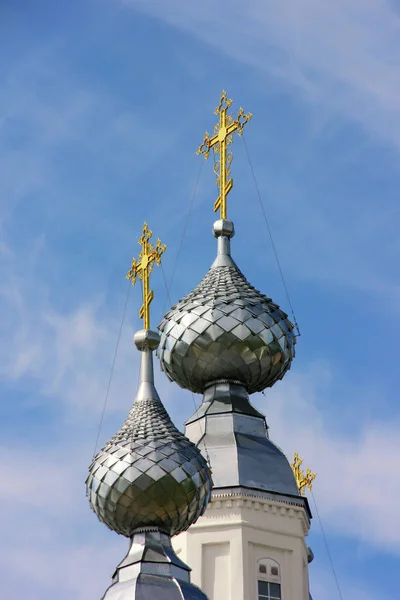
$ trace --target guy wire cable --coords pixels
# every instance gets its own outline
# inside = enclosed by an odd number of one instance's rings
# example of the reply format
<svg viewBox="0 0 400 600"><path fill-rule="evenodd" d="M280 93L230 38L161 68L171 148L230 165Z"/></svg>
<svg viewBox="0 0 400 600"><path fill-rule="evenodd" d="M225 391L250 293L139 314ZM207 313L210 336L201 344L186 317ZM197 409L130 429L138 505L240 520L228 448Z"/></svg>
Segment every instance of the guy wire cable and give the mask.
<svg viewBox="0 0 400 600"><path fill-rule="evenodd" d="M311 493L316 511L317 516L322 534L330 564L334 577L340 600L343 600L341 589L339 585L338 578L335 570L331 553L329 547L328 543L322 523L322 522L318 508L313 491L311 489Z"/></svg>
<svg viewBox="0 0 400 600"><path fill-rule="evenodd" d="M99 439L104 419L105 412L107 404L112 380L117 356L124 322L129 298L130 294L131 283L129 281L124 305L122 315L121 321L118 333L116 346L112 362L111 369L102 410L98 429L93 454L93 458L95 457L97 449Z"/></svg>
<svg viewBox="0 0 400 600"><path fill-rule="evenodd" d="M169 294L175 274L177 265L182 249L188 226L194 203L197 193L202 170L204 161L200 161L198 173L192 195L189 204L189 208L183 229L181 238L177 253L175 259L169 285L166 285L167 294L165 300L162 315L163 316L165 312L166 306L168 300ZM165 281L166 283L165 274L164 276Z"/></svg>
<svg viewBox="0 0 400 600"><path fill-rule="evenodd" d="M245 149L246 154L256 189L258 198L261 208L275 257L282 282L288 302L292 315L294 324L297 331L297 336L301 335L299 327L294 311L283 272L278 255L265 209L262 199L261 194L255 175L254 169L249 154L244 134L240 137L242 137Z"/></svg>

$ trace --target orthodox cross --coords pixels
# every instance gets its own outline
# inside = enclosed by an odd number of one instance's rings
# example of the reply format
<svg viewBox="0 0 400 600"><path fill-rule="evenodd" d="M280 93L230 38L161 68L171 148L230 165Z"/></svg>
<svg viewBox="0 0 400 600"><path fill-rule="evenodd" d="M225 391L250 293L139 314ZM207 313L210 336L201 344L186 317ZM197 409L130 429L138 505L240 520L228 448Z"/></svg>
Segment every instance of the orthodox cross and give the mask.
<svg viewBox="0 0 400 600"><path fill-rule="evenodd" d="M210 151L214 146L214 153L220 155L220 159L214 163L214 172L217 177L217 183L220 195L214 204L214 212L220 209L220 219L227 219L227 196L233 186L233 178L229 179L230 173L230 167L233 157L233 153L227 150L233 140L233 134L236 130L242 136L244 126L252 117L251 113L245 114L243 108L239 109L237 119L233 121L233 117L227 114L227 110L232 105L232 100L227 98L227 94L224 90L221 95L220 102L213 114L219 115L219 122L214 127L214 134L211 139L207 131L205 135L203 142L197 150L196 154L203 154L207 160Z"/></svg>
<svg viewBox="0 0 400 600"><path fill-rule="evenodd" d="M310 468L307 468L306 473L301 470L301 466L303 462L303 459L300 459L298 453L295 451L293 463L291 465L296 481L300 494L304 495L306 486L310 491L312 488L312 483L316 477L316 473L312 473Z"/></svg>
<svg viewBox="0 0 400 600"><path fill-rule="evenodd" d="M154 292L149 289L150 279L150 275L153 269L155 263L161 265L161 257L165 250L167 245L162 244L158 238L155 249L150 242L153 232L149 230L146 221L143 227L142 234L138 242L142 247L137 261L134 257L132 260L131 268L125 277L135 284L138 276L143 282L143 304L140 310L139 316L144 320L144 329L150 329L150 305L154 296Z"/></svg>

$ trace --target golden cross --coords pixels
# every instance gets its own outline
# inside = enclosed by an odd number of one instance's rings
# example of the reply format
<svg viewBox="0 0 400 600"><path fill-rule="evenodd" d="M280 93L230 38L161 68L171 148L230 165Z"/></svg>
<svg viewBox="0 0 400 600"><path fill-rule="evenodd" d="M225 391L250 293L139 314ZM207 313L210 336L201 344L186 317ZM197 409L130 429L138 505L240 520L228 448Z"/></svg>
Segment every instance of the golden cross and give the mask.
<svg viewBox="0 0 400 600"><path fill-rule="evenodd" d="M196 154L203 154L206 159L208 159L210 149L214 147L214 153L220 155L220 159L214 163L214 172L217 177L217 183L220 195L214 205L214 213L220 208L220 219L227 219L227 196L233 186L233 178L229 179L230 173L230 167L233 157L233 153L227 150L233 140L233 134L236 130L242 136L244 126L252 117L251 113L245 114L243 108L239 108L237 119L233 121L233 117L227 114L227 110L232 105L232 100L227 98L227 94L224 90L221 95L220 102L213 114L219 115L219 122L214 127L214 135L211 139L207 131L203 141L197 150Z"/></svg>
<svg viewBox="0 0 400 600"><path fill-rule="evenodd" d="M291 465L296 481L300 494L304 495L306 486L311 492L312 487L312 483L316 477L316 473L312 473L310 468L307 468L306 473L301 470L301 466L303 462L303 459L300 459L298 453L295 451L293 463Z"/></svg>
<svg viewBox="0 0 400 600"><path fill-rule="evenodd" d="M142 234L138 242L142 247L137 261L134 257L132 260L131 268L125 277L135 284L137 276L143 281L143 304L140 310L139 316L144 320L144 329L150 329L150 312L149 308L154 296L154 292L149 289L150 275L154 266L154 261L157 265L161 265L161 255L166 251L166 245L162 245L158 238L155 249L149 241L152 236L152 231L148 229L147 223L145 222L143 228Z"/></svg>

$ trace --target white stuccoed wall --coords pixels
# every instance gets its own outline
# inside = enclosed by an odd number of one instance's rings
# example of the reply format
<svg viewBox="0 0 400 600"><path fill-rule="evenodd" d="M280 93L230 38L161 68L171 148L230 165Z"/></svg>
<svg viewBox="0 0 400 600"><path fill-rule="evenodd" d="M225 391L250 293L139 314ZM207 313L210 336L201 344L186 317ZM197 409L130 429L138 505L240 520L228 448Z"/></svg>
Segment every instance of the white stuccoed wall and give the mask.
<svg viewBox="0 0 400 600"><path fill-rule="evenodd" d="M307 545L304 538L308 534L310 523L304 508L291 504L289 498L285 501L270 500L267 495L251 495L251 491L242 489L224 494L222 490L215 490L205 514L187 531L172 539L175 552L192 568L192 582L199 586L208 596L209 600L257 600L258 559L269 558L279 563L282 591L282 600L309 600Z"/></svg>

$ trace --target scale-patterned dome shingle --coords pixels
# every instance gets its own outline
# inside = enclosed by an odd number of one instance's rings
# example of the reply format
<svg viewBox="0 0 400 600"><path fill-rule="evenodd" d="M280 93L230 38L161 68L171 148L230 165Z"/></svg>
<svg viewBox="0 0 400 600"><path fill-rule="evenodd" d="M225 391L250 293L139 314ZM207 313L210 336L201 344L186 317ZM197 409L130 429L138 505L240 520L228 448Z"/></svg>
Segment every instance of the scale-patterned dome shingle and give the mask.
<svg viewBox="0 0 400 600"><path fill-rule="evenodd" d="M196 393L202 393L207 385L216 380L235 380L242 383L250 394L272 386L289 369L295 353L295 337L292 324L285 313L269 298L255 289L246 279L230 256L226 254L225 261L217 260L197 287L168 311L160 326L161 340L158 352L162 368L171 380Z"/></svg>
<svg viewBox="0 0 400 600"><path fill-rule="evenodd" d="M193 443L177 430L160 400L152 381L142 381L134 404L125 422L120 429L97 455L89 468L89 473L86 483L88 496L91 507L101 521L111 529L127 537L144 527L152 527L173 535L185 530L204 512L210 498L212 482L211 473L206 461ZM151 369L146 370L152 374L152 354L148 351L142 354L143 363L151 361Z"/></svg>

